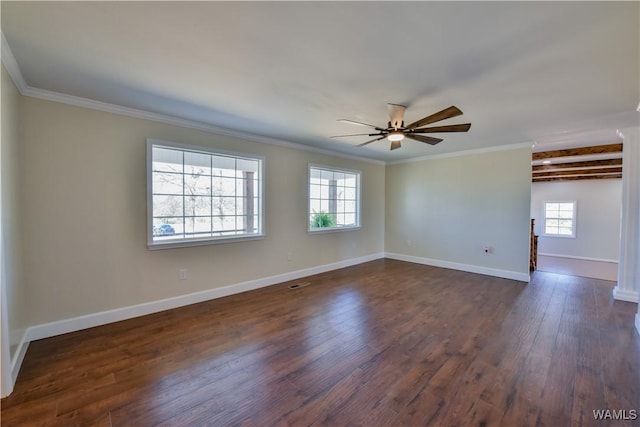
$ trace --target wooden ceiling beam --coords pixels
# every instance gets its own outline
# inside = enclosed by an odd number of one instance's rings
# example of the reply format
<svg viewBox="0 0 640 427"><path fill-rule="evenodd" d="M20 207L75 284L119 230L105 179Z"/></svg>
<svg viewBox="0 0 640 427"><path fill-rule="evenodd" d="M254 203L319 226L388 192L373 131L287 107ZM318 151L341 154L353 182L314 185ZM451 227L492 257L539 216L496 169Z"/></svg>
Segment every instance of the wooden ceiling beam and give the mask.
<svg viewBox="0 0 640 427"><path fill-rule="evenodd" d="M621 157L616 159L612 159L598 160L589 161L569 162L552 164L544 165L535 165L531 167L534 172L540 171L555 170L569 168L597 167L608 166L622 166L622 161Z"/></svg>
<svg viewBox="0 0 640 427"><path fill-rule="evenodd" d="M533 183L540 182L570 181L579 180L585 180L608 179L622 179L622 174L612 174L610 175L603 175L581 176L572 176L556 177L534 178L532 181Z"/></svg>
<svg viewBox="0 0 640 427"><path fill-rule="evenodd" d="M614 167L610 168L603 168L585 169L563 170L553 171L533 172L533 178L543 177L558 176L583 175L598 175L610 173L622 173L622 167Z"/></svg>
<svg viewBox="0 0 640 427"><path fill-rule="evenodd" d="M575 148L559 150L532 153L532 161L540 160L563 157L591 155L601 154L620 153L622 152L622 143L618 143L616 144L612 144L593 146Z"/></svg>

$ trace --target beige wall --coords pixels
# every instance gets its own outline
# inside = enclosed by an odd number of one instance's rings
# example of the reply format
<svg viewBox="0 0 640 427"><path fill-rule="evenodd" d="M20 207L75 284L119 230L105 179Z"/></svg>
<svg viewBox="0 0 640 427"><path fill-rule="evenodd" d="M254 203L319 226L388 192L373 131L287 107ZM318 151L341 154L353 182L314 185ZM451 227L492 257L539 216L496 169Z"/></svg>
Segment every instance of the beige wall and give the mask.
<svg viewBox="0 0 640 427"><path fill-rule="evenodd" d="M19 230L21 226L19 178L20 147L19 143L20 135L20 112L21 96L14 85L3 64L2 69L2 132L1 141L2 222L3 254L4 260L3 269L5 290L3 296L6 300L8 327L11 356L13 358L16 346L21 338L26 325L25 320L25 297L21 261L21 243Z"/></svg>
<svg viewBox="0 0 640 427"><path fill-rule="evenodd" d="M26 97L21 99L22 122L20 179L23 265L23 279L29 304L21 323L30 326L145 303L384 252L395 253L521 273L528 272L528 229L530 206L530 149L524 148L435 159L388 166L266 144ZM265 239L254 241L151 251L146 248L146 181L145 144L147 137L265 156ZM312 235L307 234L307 163L362 170L362 230ZM178 269L188 269L188 280L178 280ZM481 253L485 244L493 247L491 256ZM287 259L287 252L293 252L292 261Z"/></svg>
<svg viewBox="0 0 640 427"><path fill-rule="evenodd" d="M384 205L385 167L382 165L260 143L30 98L23 98L23 164L21 174L24 202L23 219L25 266L24 278L28 286L29 309L27 320L30 326L181 295L383 252L384 248ZM265 239L206 246L149 251L146 246L146 182L145 139L150 138L211 147L265 156ZM356 231L307 235L307 166L308 162L362 171L362 228ZM188 280L178 280L178 269L188 268ZM287 260L287 252L293 252L292 260Z"/></svg>
<svg viewBox="0 0 640 427"><path fill-rule="evenodd" d="M387 167L385 245L388 252L446 262L519 273L528 274L531 154L529 147L487 153L462 155L391 165ZM485 256L483 249L485 245L492 247L492 253Z"/></svg>

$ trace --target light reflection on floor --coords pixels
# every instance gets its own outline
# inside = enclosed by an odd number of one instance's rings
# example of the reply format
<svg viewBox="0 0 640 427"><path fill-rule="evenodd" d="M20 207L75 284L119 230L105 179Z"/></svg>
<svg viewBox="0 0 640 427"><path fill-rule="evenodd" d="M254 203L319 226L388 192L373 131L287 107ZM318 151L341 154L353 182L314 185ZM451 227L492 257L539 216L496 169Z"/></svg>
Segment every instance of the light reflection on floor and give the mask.
<svg viewBox="0 0 640 427"><path fill-rule="evenodd" d="M262 379L272 377L272 371L283 362L282 355L273 353L273 345L278 344L269 342L269 336L256 336L242 344L242 337L233 338L241 340L236 345L216 354L203 355L202 359L190 365L193 384L207 384L205 388L212 387L209 402L204 404L211 415L232 407L242 410L243 402L251 402L253 409L278 400L284 388L295 387L293 383L267 384ZM329 291L317 300L317 314L306 319L303 337L285 334L284 338L295 344L288 348L288 357L294 366L298 360L315 361L318 371L332 368L335 361L334 355L342 350L358 348L367 345L373 335L365 303L365 296L357 289L346 287ZM169 418L181 403L180 396L177 401L160 403L166 394L166 387L171 387L170 381L165 384L158 384L158 402L150 404L159 419L163 418L162 412ZM235 372L233 376L227 376L224 371ZM251 334L248 329L238 335ZM190 393L186 393L183 397L188 400ZM287 321L283 319L283 327L286 328ZM220 390L233 391L223 393ZM210 375L212 380L206 380ZM233 335L231 330L227 332Z"/></svg>
<svg viewBox="0 0 640 427"><path fill-rule="evenodd" d="M341 342L347 342L352 346L365 345L370 335L368 317L364 304L363 297L359 290L351 288L341 288L328 295L325 301L325 308L319 316L313 317L307 321L305 343L309 351L327 341L327 337L335 337L334 339Z"/></svg>

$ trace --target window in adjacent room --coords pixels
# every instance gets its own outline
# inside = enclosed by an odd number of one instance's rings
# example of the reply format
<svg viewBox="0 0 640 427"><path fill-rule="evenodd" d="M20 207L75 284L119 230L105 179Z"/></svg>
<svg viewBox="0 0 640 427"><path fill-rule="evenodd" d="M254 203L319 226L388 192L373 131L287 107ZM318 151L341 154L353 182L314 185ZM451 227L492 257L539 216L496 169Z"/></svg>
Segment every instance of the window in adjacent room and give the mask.
<svg viewBox="0 0 640 427"><path fill-rule="evenodd" d="M147 140L148 246L154 248L189 246L231 241L241 239L262 237L263 212L262 208L263 158L244 154L225 152L204 147L195 147L161 141Z"/></svg>
<svg viewBox="0 0 640 427"><path fill-rule="evenodd" d="M352 229L360 227L360 177L361 173L357 171L338 169L315 165L309 165L309 218L308 231L313 232Z"/></svg>
<svg viewBox="0 0 640 427"><path fill-rule="evenodd" d="M576 201L553 201L553 202L544 202L545 215L544 224L544 236L567 237L571 237L572 238L576 236Z"/></svg>

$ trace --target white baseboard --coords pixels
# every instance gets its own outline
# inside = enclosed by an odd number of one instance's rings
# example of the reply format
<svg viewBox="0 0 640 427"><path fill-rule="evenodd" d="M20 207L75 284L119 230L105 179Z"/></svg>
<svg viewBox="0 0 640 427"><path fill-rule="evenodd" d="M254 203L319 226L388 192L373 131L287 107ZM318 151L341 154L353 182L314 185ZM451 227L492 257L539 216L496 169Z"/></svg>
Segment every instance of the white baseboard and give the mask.
<svg viewBox="0 0 640 427"><path fill-rule="evenodd" d="M385 257L383 253L379 253L295 271L227 286L164 299L71 318L28 327L22 340L26 343L37 340L128 319L205 301L260 288L321 273L351 266Z"/></svg>
<svg viewBox="0 0 640 427"><path fill-rule="evenodd" d="M480 274L520 281L525 282L530 282L530 274L479 266L463 264L454 262L433 259L413 256L395 253L386 252L384 257L392 259L421 264L451 269Z"/></svg>
<svg viewBox="0 0 640 427"><path fill-rule="evenodd" d="M520 281L528 282L530 278L528 274L430 259L391 253L377 253L365 256L295 271L227 286L140 304L129 306L28 327L25 331L12 361L12 377L15 382L30 342L36 340L107 324L214 299L297 279L352 266L386 257L392 259L470 272Z"/></svg>
<svg viewBox="0 0 640 427"><path fill-rule="evenodd" d="M12 390L15 383L23 361L30 343L30 340L27 340L27 332L26 330L21 339L11 360L11 378Z"/></svg>
<svg viewBox="0 0 640 427"><path fill-rule="evenodd" d="M636 291L623 290L616 286L613 290L613 295L614 299L628 302L637 303L639 302L639 293Z"/></svg>
<svg viewBox="0 0 640 427"><path fill-rule="evenodd" d="M607 259L587 257L558 254L546 253L538 253L538 256L542 256L558 258L563 258L580 260L597 262L618 264L619 261L614 259Z"/></svg>

